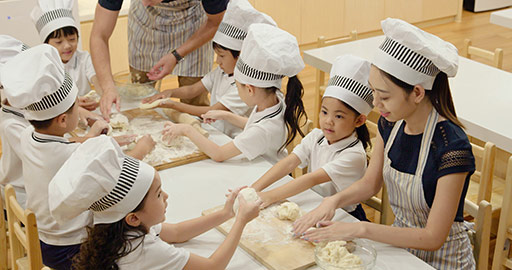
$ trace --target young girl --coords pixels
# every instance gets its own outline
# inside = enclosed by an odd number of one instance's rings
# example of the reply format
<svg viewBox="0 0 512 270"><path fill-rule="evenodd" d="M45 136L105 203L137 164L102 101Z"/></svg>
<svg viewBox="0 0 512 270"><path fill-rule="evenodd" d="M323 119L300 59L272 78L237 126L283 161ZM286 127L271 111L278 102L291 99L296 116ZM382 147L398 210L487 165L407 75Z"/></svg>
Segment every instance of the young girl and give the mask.
<svg viewBox="0 0 512 270"><path fill-rule="evenodd" d="M294 224L295 233L301 234L311 225L327 227L306 233L303 237L312 241L340 239L365 238L405 248L437 269L475 269L475 264L467 232L468 228L463 219L463 207L470 176L474 172L475 166L470 144L455 113L447 77L456 75L459 54L454 46L403 21L396 19L386 19L381 23L386 39L378 50L370 74L369 82L374 92L374 104L379 110L382 116L379 121L379 134L368 170L361 179L346 189L331 197L325 198L321 205ZM377 193L384 181L387 187L391 206L396 217L393 226L388 226L370 223L349 223L322 221L331 219L336 208L364 200Z"/></svg>
<svg viewBox="0 0 512 270"><path fill-rule="evenodd" d="M40 36L42 42L52 45L58 50L65 67L66 72L68 72L78 87L79 105L88 110L94 110L99 104L96 100L90 99L84 96L91 91L90 83L94 85L97 93L102 93L92 62L90 54L86 51L77 50L79 38L78 28L76 23L72 14L73 0L39 0L37 6L32 10L31 17Z"/></svg>
<svg viewBox="0 0 512 270"><path fill-rule="evenodd" d="M250 24L255 23L265 23L276 26L275 22L268 16L254 9L247 0L236 0L229 3L223 19L213 39L213 46L214 50L217 55L217 63L219 67L209 73L200 81L192 85L185 86L175 89L170 89L143 100L142 103L150 103L159 99L172 97L189 99L198 96L202 93L210 93L210 106L200 106L166 100L160 103L159 107L171 108L179 111L188 113L199 117L211 110L221 110L230 112L247 118L252 110L241 100L238 94L233 75L236 62L240 53L243 41L247 33ZM223 120L212 123L214 127L233 138L243 130Z"/></svg>
<svg viewBox="0 0 512 270"><path fill-rule="evenodd" d="M164 130L164 134L170 136L184 135L190 138L200 149L214 160L219 162L241 154L251 160L261 155L273 164L287 155L285 148L295 137L297 132L301 133L298 122L305 113L302 101L303 87L296 75L302 70L304 66L295 37L284 31L271 25L258 23L250 26L234 71L234 75L240 97L248 106L255 106L249 119L224 111L211 110L203 116L207 121L226 120L232 124L244 129L232 142L219 146L203 136L190 125L178 124L171 124ZM281 86L281 81L284 76L289 76L285 100L279 90Z"/></svg>
<svg viewBox="0 0 512 270"><path fill-rule="evenodd" d="M240 198L240 207L233 226L223 243L219 247L208 259L191 253L181 248L174 247L171 243L184 242L224 222L234 216L233 207L234 200L238 193L239 189L230 193L223 209L212 214L175 224L164 223L168 195L162 190L160 177L153 167L136 159L124 155L118 144L107 136L101 136L84 142L62 167L52 180L49 188L51 213L59 221L64 221L89 210L93 213L94 226L88 230L88 238L81 244L80 251L75 258L72 269L225 269L236 248L245 225L254 218L258 216L260 203L250 203Z"/></svg>
<svg viewBox="0 0 512 270"><path fill-rule="evenodd" d="M332 195L344 189L363 176L367 165L366 149L370 144L369 132L365 124L367 114L371 111L373 98L368 82L370 63L358 57L347 55L336 59L331 70L331 77L322 100L322 107L320 115L320 129L315 129L309 133L293 151L290 155L280 161L252 185L256 191L260 191L290 173L298 166L304 167L308 165L308 173L284 185L269 191L262 192L258 195L262 198L264 207L281 200L297 194L307 189L311 188L324 197ZM347 212L361 220L367 220L361 204L354 204L343 207Z"/></svg>

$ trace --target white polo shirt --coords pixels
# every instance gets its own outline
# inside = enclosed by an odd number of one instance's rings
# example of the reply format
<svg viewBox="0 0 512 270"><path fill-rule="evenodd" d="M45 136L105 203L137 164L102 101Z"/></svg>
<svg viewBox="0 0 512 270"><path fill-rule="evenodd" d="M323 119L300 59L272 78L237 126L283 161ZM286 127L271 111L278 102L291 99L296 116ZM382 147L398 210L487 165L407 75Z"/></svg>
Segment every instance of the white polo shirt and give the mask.
<svg viewBox="0 0 512 270"><path fill-rule="evenodd" d="M277 95L279 100L278 104L258 112L256 105L253 110L242 133L235 137L233 141L235 145L247 159L251 160L261 155L268 161L273 164L276 163L287 155L286 148L278 152L278 149L285 143L287 136L287 128L284 119L284 114L286 106L283 100L283 94L278 90Z"/></svg>
<svg viewBox="0 0 512 270"><path fill-rule="evenodd" d="M332 144L328 143L320 129L316 128L304 137L299 145L294 148L293 153L298 156L301 162L299 167L303 168L308 166L308 172L313 172L320 168L324 170L330 178L332 182L323 183L312 188L316 192L325 197L330 196L346 188L356 181L363 177L367 167L367 156L361 141L358 140L355 132L348 137ZM348 212L355 211L357 204L343 208Z"/></svg>
<svg viewBox="0 0 512 270"><path fill-rule="evenodd" d="M251 110L249 106L241 100L235 82L234 77L227 74L219 67L205 75L201 81L206 89L210 92L210 104L213 105L219 102L235 114L246 117L250 116ZM231 124L227 121L221 120L217 120L211 125L232 138L241 133L242 129L239 128Z"/></svg>
<svg viewBox="0 0 512 270"><path fill-rule="evenodd" d="M144 236L143 243L138 248L131 252L127 256L120 258L117 262L117 264L121 270L143 269L162 270L182 270L188 261L191 253L182 248L177 248L173 245L165 242L158 236L162 227L161 223L150 228L149 233ZM133 248L139 243L132 243Z"/></svg>
<svg viewBox="0 0 512 270"><path fill-rule="evenodd" d="M0 136L2 144L2 155L0 159L0 188L3 200L5 201L5 197L4 188L7 184L11 184L15 189L17 200L23 208L25 208L26 194L23 179L22 163L21 159L20 138L22 131L31 124L24 118L23 111L4 104L2 104L0 115Z"/></svg>
<svg viewBox="0 0 512 270"><path fill-rule="evenodd" d="M27 196L27 208L31 209L36 215L40 240L51 245L72 245L81 243L83 239L87 237L86 226L92 224L92 214L88 211L83 213L69 222L59 225L51 215L49 209L49 200L48 189L49 183L63 164L77 148L81 144L77 143L72 143L63 137L47 135L35 132L33 126L29 126L22 132L21 139L21 147L23 167L23 174Z"/></svg>
<svg viewBox="0 0 512 270"><path fill-rule="evenodd" d="M91 89L90 84L92 77L96 75L89 52L86 51L76 50L74 54L68 63L64 64L66 72L69 74L75 83L78 89L78 96L83 96L90 92Z"/></svg>

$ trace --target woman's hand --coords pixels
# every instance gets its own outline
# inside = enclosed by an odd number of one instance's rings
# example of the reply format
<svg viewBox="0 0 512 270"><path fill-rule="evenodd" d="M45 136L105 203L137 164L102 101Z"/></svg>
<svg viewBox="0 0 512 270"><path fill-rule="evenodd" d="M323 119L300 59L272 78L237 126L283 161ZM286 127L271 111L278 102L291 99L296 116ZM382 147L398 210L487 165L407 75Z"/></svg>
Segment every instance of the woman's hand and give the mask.
<svg viewBox="0 0 512 270"><path fill-rule="evenodd" d="M307 229L311 227L315 227L319 221L326 221L331 220L334 216L336 207L336 203L333 201L332 197L327 197L323 199L321 204L313 210L300 218L293 223L293 227L294 235L298 236L304 233Z"/></svg>
<svg viewBox="0 0 512 270"><path fill-rule="evenodd" d="M301 235L301 239L308 241L317 243L324 241L333 241L340 240L349 241L359 237L361 231L363 230L364 226L361 222L348 223L344 222L322 221L317 223L317 229L308 231Z"/></svg>

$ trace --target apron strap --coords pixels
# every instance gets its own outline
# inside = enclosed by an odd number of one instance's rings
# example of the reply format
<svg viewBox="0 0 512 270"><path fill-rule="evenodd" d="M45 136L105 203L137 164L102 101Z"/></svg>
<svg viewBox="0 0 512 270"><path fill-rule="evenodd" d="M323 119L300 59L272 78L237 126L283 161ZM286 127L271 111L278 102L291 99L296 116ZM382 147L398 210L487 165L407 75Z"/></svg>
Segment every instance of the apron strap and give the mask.
<svg viewBox="0 0 512 270"><path fill-rule="evenodd" d="M423 133L420 151L419 153L418 162L415 175L421 176L423 172L428 158L431 142L435 131L435 127L437 123L439 115L435 109L436 108L432 108L432 110L429 116Z"/></svg>

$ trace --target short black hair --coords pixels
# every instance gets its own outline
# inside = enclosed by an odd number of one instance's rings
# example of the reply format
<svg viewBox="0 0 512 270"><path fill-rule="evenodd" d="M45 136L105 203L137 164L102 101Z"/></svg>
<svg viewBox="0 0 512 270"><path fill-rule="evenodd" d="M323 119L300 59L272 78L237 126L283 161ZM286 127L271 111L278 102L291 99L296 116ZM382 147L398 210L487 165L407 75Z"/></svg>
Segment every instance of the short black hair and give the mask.
<svg viewBox="0 0 512 270"><path fill-rule="evenodd" d="M57 117L52 118L47 120L40 120L42 121L36 120L29 120L29 123L36 129L46 129L51 126L52 121ZM71 113L72 110L75 105L76 101L68 110L63 113L67 114Z"/></svg>
<svg viewBox="0 0 512 270"><path fill-rule="evenodd" d="M240 51L236 51L236 50L229 49L215 42L212 42L213 49L219 49L223 50L230 51L230 52L235 59L239 57Z"/></svg>
<svg viewBox="0 0 512 270"><path fill-rule="evenodd" d="M47 36L44 43L49 43L49 40L52 38L59 38L62 36L66 37L70 35L76 34L78 40L79 36L78 30L76 27L70 26L65 26L67 27L60 28L54 31Z"/></svg>

